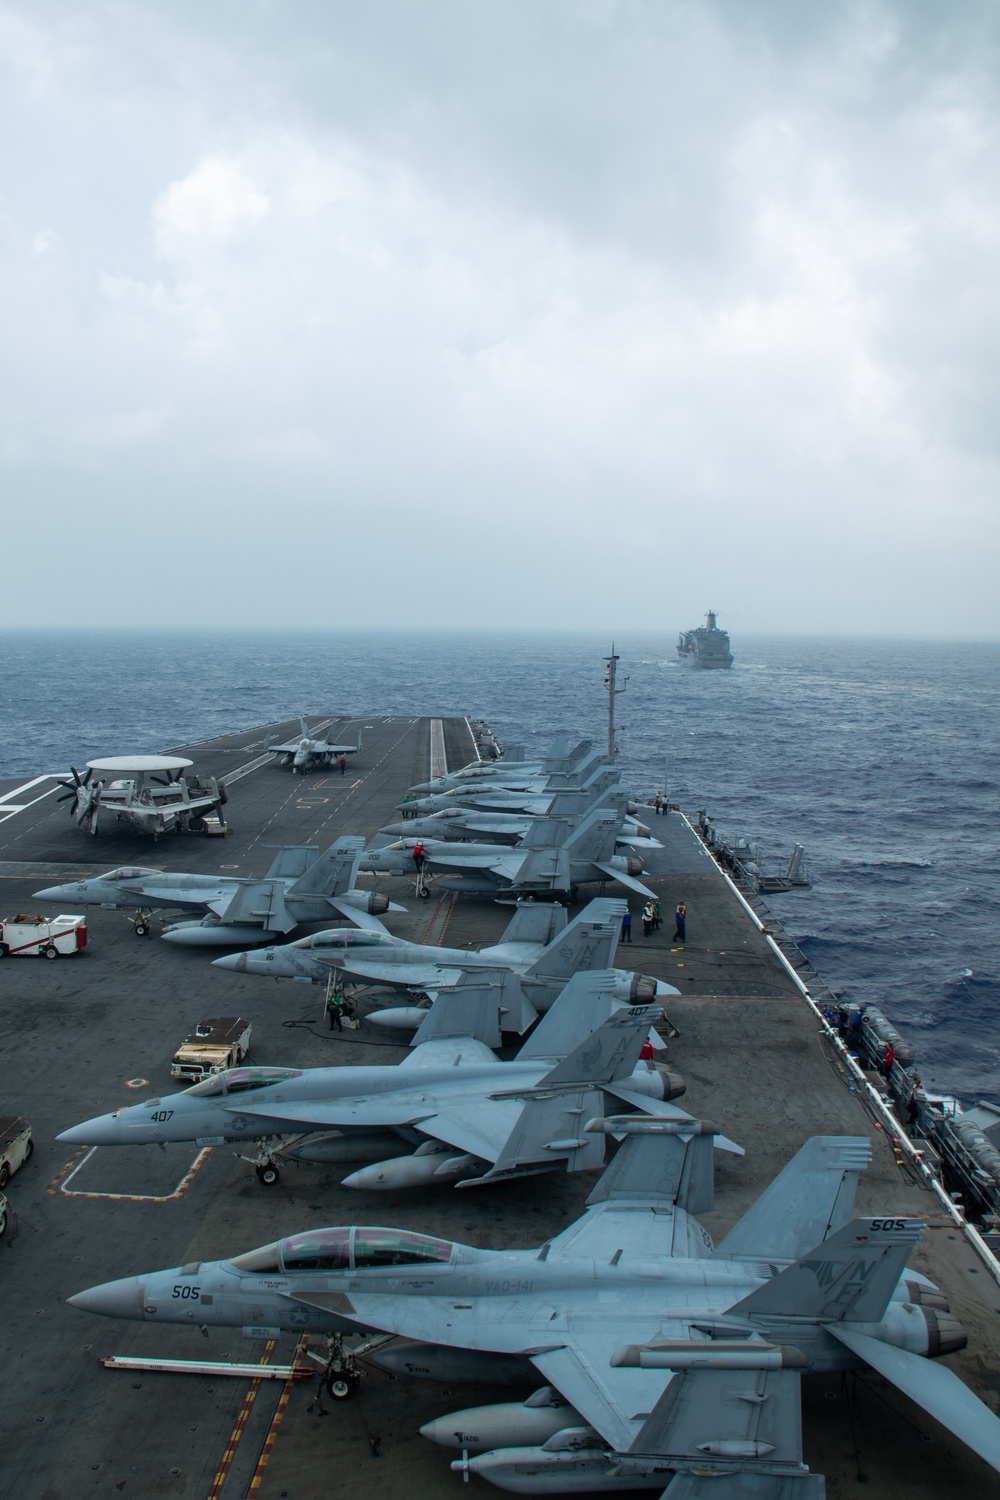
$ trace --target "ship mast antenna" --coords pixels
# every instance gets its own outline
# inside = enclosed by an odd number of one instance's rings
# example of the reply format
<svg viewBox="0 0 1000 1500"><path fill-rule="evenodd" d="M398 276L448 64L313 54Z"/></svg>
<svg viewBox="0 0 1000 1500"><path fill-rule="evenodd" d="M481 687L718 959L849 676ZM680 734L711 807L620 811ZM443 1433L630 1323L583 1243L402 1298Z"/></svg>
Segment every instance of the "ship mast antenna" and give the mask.
<svg viewBox="0 0 1000 1500"><path fill-rule="evenodd" d="M617 666L620 658L615 652L615 647L613 641L610 656L604 659L607 671L605 683L608 689L608 742L607 751L609 758L613 761L617 754L615 723L615 698L625 692L629 678L625 675L622 686L616 686Z"/></svg>

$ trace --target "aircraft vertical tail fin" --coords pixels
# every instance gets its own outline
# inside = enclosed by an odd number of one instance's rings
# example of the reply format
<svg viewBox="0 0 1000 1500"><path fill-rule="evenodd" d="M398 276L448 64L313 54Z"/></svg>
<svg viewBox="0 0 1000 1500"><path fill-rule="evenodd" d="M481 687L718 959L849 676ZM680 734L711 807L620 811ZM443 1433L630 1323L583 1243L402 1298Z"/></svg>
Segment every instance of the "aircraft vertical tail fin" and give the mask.
<svg viewBox="0 0 1000 1500"><path fill-rule="evenodd" d="M521 1095L524 1105L490 1172L459 1186L475 1186L531 1172L550 1170L562 1161L570 1173L600 1167L604 1157L603 1135L582 1130L582 1123L601 1109L601 1085L633 1071L640 1049L656 1013L656 1007L640 1006L617 1012L567 1058Z"/></svg>
<svg viewBox="0 0 1000 1500"><path fill-rule="evenodd" d="M789 1261L797 1258L842 1227L851 1219L859 1173L869 1165L872 1150L866 1137L817 1136L808 1140L719 1244L715 1252L718 1257Z"/></svg>
<svg viewBox="0 0 1000 1500"><path fill-rule="evenodd" d="M287 895L309 895L338 896L352 889L356 877L359 860L365 846L365 840L359 836L344 836L335 841L288 890Z"/></svg>
<svg viewBox="0 0 1000 1500"><path fill-rule="evenodd" d="M612 970L575 972L517 1054L517 1061L554 1060L568 1057L600 1027L622 1004L615 998L616 976Z"/></svg>
<svg viewBox="0 0 1000 1500"><path fill-rule="evenodd" d="M902 1218L855 1219L730 1308L728 1314L765 1322L770 1317L806 1319L825 1324L844 1321L878 1324L884 1314L912 1250L926 1228L922 1220Z"/></svg>
<svg viewBox="0 0 1000 1500"><path fill-rule="evenodd" d="M658 1005L638 1005L619 1009L588 1036L565 1058L554 1066L538 1083L538 1089L564 1083L608 1084L632 1076L650 1029L662 1013Z"/></svg>
<svg viewBox="0 0 1000 1500"><path fill-rule="evenodd" d="M308 724L305 716L300 716L300 725L301 733L304 738L311 738Z"/></svg>
<svg viewBox="0 0 1000 1500"><path fill-rule="evenodd" d="M562 846L573 860L589 860L595 863L608 860L614 853L617 832L621 821L619 816L613 811L598 807L591 812L578 827L569 834Z"/></svg>
<svg viewBox="0 0 1000 1500"><path fill-rule="evenodd" d="M610 968L613 964L621 929L621 922L628 905L623 899L600 898L592 901L554 938L525 973L525 977L535 980L568 980L575 972Z"/></svg>

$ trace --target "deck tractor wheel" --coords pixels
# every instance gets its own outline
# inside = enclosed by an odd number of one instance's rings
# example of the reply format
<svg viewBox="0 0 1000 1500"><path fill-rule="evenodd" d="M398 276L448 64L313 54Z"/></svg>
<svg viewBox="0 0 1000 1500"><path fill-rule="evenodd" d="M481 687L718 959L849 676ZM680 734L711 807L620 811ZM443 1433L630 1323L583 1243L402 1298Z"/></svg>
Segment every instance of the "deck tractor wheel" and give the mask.
<svg viewBox="0 0 1000 1500"><path fill-rule="evenodd" d="M10 1171L7 1161L0 1164L0 1191L6 1186L10 1176Z"/></svg>
<svg viewBox="0 0 1000 1500"><path fill-rule="evenodd" d="M34 1151L34 1139L30 1137L26 1145L24 1160L26 1163Z"/></svg>
<svg viewBox="0 0 1000 1500"><path fill-rule="evenodd" d="M8 1212L6 1206L0 1206L0 1236L1 1238L6 1231L8 1222Z"/></svg>
<svg viewBox="0 0 1000 1500"><path fill-rule="evenodd" d="M262 1185L269 1186L276 1185L280 1179L280 1173L278 1167L272 1163L268 1163L259 1165L255 1168L258 1178Z"/></svg>
<svg viewBox="0 0 1000 1500"><path fill-rule="evenodd" d="M331 1372L326 1381L326 1389L329 1396L336 1400L346 1400L352 1398L354 1391L353 1382L341 1372Z"/></svg>
<svg viewBox="0 0 1000 1500"><path fill-rule="evenodd" d="M6 943L0 942L0 959L9 955L9 948Z"/></svg>
<svg viewBox="0 0 1000 1500"><path fill-rule="evenodd" d="M55 960L60 956L59 951L55 945L50 943L43 950L44 957L49 960Z"/></svg>

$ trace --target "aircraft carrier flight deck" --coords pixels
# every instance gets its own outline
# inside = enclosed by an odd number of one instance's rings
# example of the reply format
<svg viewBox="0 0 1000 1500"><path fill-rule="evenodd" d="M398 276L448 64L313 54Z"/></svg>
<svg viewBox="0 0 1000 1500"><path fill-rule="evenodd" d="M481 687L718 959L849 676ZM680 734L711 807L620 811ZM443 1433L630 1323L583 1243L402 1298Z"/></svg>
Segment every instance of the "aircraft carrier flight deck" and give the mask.
<svg viewBox="0 0 1000 1500"><path fill-rule="evenodd" d="M331 1401L316 1378L288 1380L104 1368L105 1356L306 1366L297 1338L243 1339L238 1331L111 1321L65 1305L73 1292L139 1271L234 1255L309 1227L356 1223L397 1226L489 1248L537 1246L579 1215L596 1174L553 1173L466 1191L444 1187L373 1194L342 1188L343 1166L286 1165L276 1186L264 1187L237 1145L75 1149L55 1141L58 1132L87 1117L182 1087L170 1079L170 1057L199 1019L238 1015L252 1022L251 1061L285 1067L396 1062L406 1054L405 1039L364 1023L343 1035L327 1030L323 987L212 969L206 950L136 937L126 913L89 906L86 950L54 961L8 958L2 964L3 1113L24 1115L33 1129L35 1154L6 1187L12 1213L2 1247L5 1442L0 1463L1 1500L174 1497L179 1500L308 1500L373 1494L405 1500L459 1496L463 1477L449 1470L450 1453L417 1435L421 1423L458 1408L512 1399L509 1387L457 1387L370 1370L354 1401ZM671 943L671 923L618 949L617 962L677 986L665 1009L674 1029L666 1060L686 1081L685 1110L714 1122L747 1150L744 1158L716 1152L717 1208L702 1221L718 1240L809 1136L820 1134L868 1135L874 1160L860 1180L858 1213L921 1216L929 1225L911 1264L939 1284L969 1334L968 1349L946 1361L993 1411L1000 1409L1000 1288L933 1195L900 1167L886 1126L863 1107L788 969L685 818L673 812L648 820L664 848L647 852L646 873L667 914L682 900L689 910L686 945ZM266 743L298 732L292 721L172 750L228 785L228 838L165 836L155 843L108 821L93 839L68 818L53 772L0 782L0 916L41 910L33 891L130 864L234 875L262 875L279 844L328 846L340 834L372 835L390 821L406 788L476 759L476 744L467 720L344 715L331 721L337 736L364 742L347 767L294 776L267 752ZM1000 1476L871 1369L855 1375L808 1375L803 1380L803 1450L810 1468L824 1475L830 1500L863 1492L873 1500L1000 1495ZM438 890L419 900L409 879L363 875L360 882L408 908L384 919L392 932L418 942L471 947L497 941L511 916L508 905ZM486 1498L499 1492L474 1474L469 1491Z"/></svg>

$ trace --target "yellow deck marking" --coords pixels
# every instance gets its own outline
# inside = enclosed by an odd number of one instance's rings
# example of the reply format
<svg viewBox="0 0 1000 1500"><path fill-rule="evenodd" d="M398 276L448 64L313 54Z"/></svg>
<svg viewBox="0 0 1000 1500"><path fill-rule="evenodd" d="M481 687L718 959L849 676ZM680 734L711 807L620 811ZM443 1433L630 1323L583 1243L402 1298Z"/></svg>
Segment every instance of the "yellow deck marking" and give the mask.
<svg viewBox="0 0 1000 1500"><path fill-rule="evenodd" d="M250 1414L262 1385L261 1379L251 1379L250 1384L230 1436L206 1500L216 1500L224 1484ZM267 1363L274 1349L276 1340L269 1340L259 1361L262 1365Z"/></svg>
<svg viewBox="0 0 1000 1500"><path fill-rule="evenodd" d="M150 1195L79 1190L70 1190L68 1185L99 1147L83 1147L65 1165L47 1187L47 1192L51 1194L59 1193L66 1196L113 1201L148 1202L162 1203L176 1200L187 1190L196 1174L211 1152L212 1147L202 1147L184 1176L173 1191L164 1195Z"/></svg>

